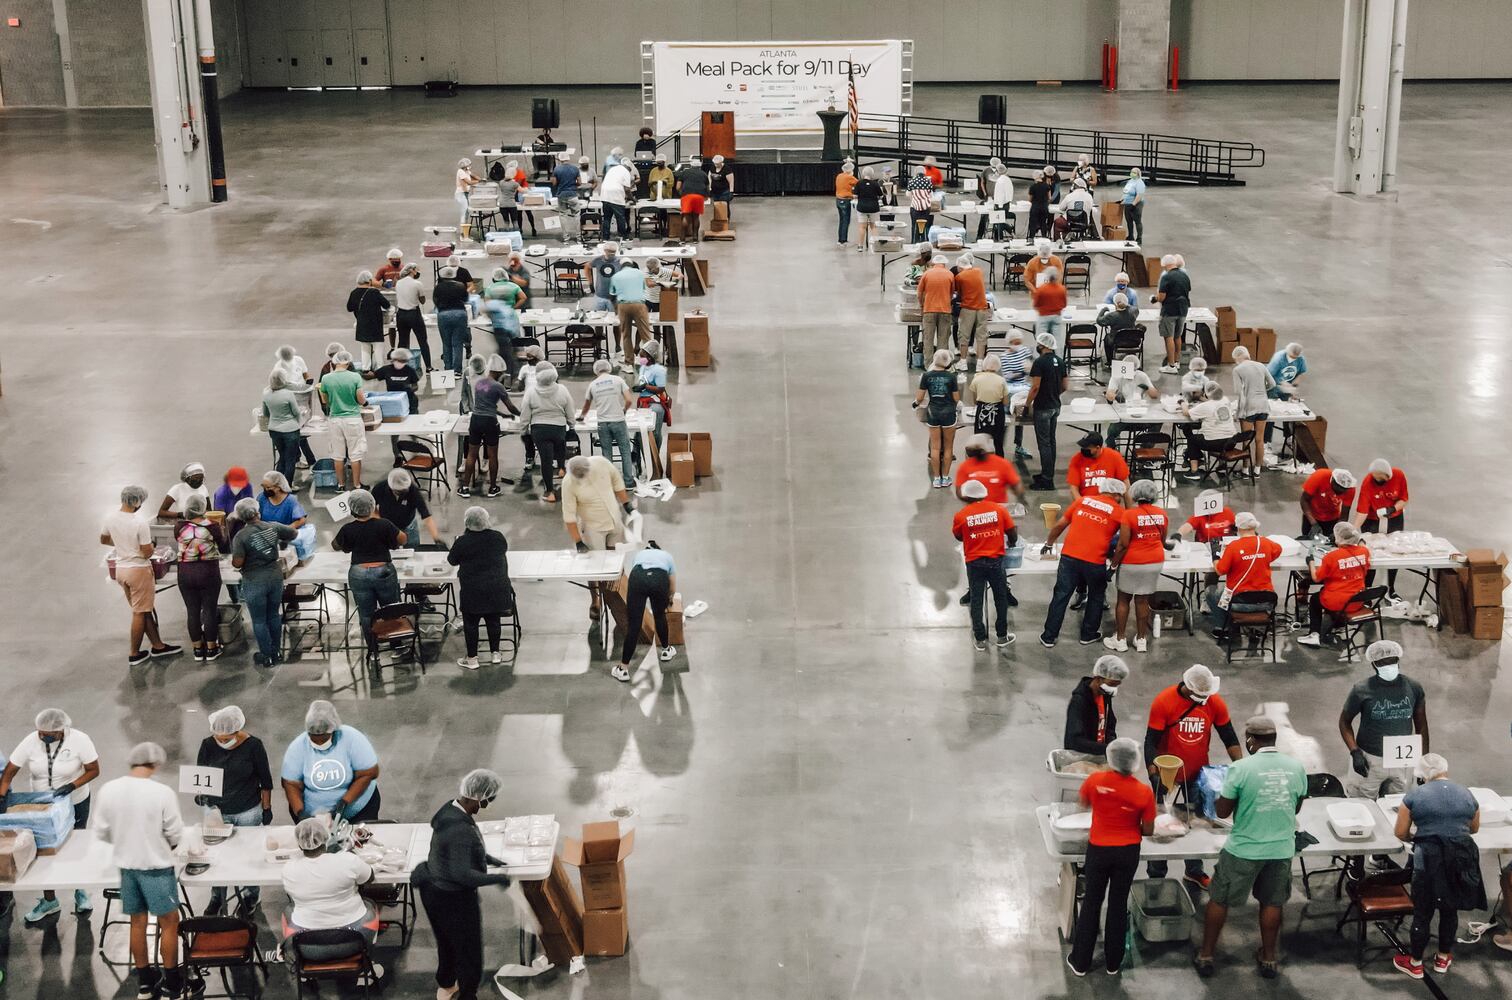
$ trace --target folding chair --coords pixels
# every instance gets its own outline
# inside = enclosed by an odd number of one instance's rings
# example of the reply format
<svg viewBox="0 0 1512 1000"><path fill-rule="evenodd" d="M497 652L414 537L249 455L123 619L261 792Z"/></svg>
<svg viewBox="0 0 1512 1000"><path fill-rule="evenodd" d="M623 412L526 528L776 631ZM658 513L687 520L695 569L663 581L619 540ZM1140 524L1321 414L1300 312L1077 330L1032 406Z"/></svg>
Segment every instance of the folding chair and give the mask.
<svg viewBox="0 0 1512 1000"><path fill-rule="evenodd" d="M327 587L317 584L286 583L282 597L282 614L283 634L287 652L293 652L298 643L296 626L314 624L317 639L323 641L324 631L333 619L327 600Z"/></svg>
<svg viewBox="0 0 1512 1000"><path fill-rule="evenodd" d="M121 892L119 888L107 887L102 892L105 901L97 953L104 964L115 967L126 967L132 965L132 960L129 956L125 961L117 961L110 958L106 950L106 943L109 929L113 926L129 927L130 919L124 915L116 920L111 918L111 909L121 903ZM153 944L154 956L160 951L160 926L156 918L151 918L148 925L148 932ZM181 922L193 916L192 911L180 895L181 901L178 908Z"/></svg>
<svg viewBox="0 0 1512 1000"><path fill-rule="evenodd" d="M1147 331L1141 324L1136 326L1115 331L1112 336L1111 347L1112 356L1111 360L1115 362L1127 358L1135 359L1142 370L1144 353L1144 343Z"/></svg>
<svg viewBox="0 0 1512 1000"><path fill-rule="evenodd" d="M662 210L651 206L638 206L635 211L633 223L636 238L642 238L648 228L653 236L665 234L666 229Z"/></svg>
<svg viewBox="0 0 1512 1000"><path fill-rule="evenodd" d="M1365 588L1340 612L1329 612L1333 620L1335 634L1342 632L1347 660L1353 660L1357 652L1363 654L1368 636L1362 637L1362 633L1367 633L1373 623L1376 627L1378 639L1384 639L1384 622L1380 612L1380 607L1389 589L1384 586Z"/></svg>
<svg viewBox="0 0 1512 1000"><path fill-rule="evenodd" d="M410 472L417 483L421 485L427 497L431 497L433 487L451 488L446 471L445 452L434 451L425 441L415 438L400 438L395 443L401 457L398 467Z"/></svg>
<svg viewBox="0 0 1512 1000"><path fill-rule="evenodd" d="M553 291L554 301L574 302L586 293L586 285L582 265L572 260L555 260L551 264L548 274L550 287Z"/></svg>
<svg viewBox="0 0 1512 1000"><path fill-rule="evenodd" d="M396 883L381 883L373 882L359 887L359 895L373 904L379 915L379 935L392 928L399 928L401 935L401 947L408 947L418 913L413 884L408 882ZM399 920L386 919L381 915L385 909L398 910ZM368 825L395 824L396 820L388 819L368 820Z"/></svg>
<svg viewBox="0 0 1512 1000"><path fill-rule="evenodd" d="M1171 435L1161 432L1148 432L1134 435L1131 453L1128 457L1131 470L1131 478L1147 478L1162 486L1162 490L1169 491L1173 479L1174 465Z"/></svg>
<svg viewBox="0 0 1512 1000"><path fill-rule="evenodd" d="M518 602L515 591L511 583L509 587L509 596L510 610L501 616L501 624L507 626L509 630L509 636L501 635L501 641L510 643L512 657L518 650L520 640L522 636L522 627L519 616Z"/></svg>
<svg viewBox="0 0 1512 1000"><path fill-rule="evenodd" d="M1235 595L1234 602L1248 605L1269 604L1264 611L1228 611L1230 623L1226 644L1226 663L1232 662L1236 644L1242 639L1248 640L1258 635L1259 641L1253 648L1263 655L1268 649L1274 663L1277 659L1276 615L1277 597L1273 592L1250 592ZM1238 601L1240 597L1247 598L1242 602Z"/></svg>
<svg viewBox="0 0 1512 1000"><path fill-rule="evenodd" d="M565 340L566 360L569 367L576 367L582 365L585 355L590 363L609 355L606 327L583 324L575 324L567 327Z"/></svg>
<svg viewBox="0 0 1512 1000"><path fill-rule="evenodd" d="M296 981L296 997L303 1000L307 981L313 983L319 980L352 979L361 987L363 998L370 997L372 986L376 984L377 974L365 937L357 931L345 928L304 931L295 934L289 940ZM345 957L335 958L309 958L305 956L306 949L322 949L340 948Z"/></svg>
<svg viewBox="0 0 1512 1000"><path fill-rule="evenodd" d="M372 628L377 648L376 653L370 651L374 670L381 669L382 664L378 657L385 648L393 652L407 651L424 675L425 667L420 641L419 617L422 609L418 603L410 601L403 601L376 608L373 615Z"/></svg>
<svg viewBox="0 0 1512 1000"><path fill-rule="evenodd" d="M1004 288L1009 289L1025 290L1024 274L1028 264L1034 255L1026 253L1009 255L1005 264L1004 277Z"/></svg>
<svg viewBox="0 0 1512 1000"><path fill-rule="evenodd" d="M1065 211L1064 216L1066 223L1065 239L1069 241L1090 239L1091 222L1089 213L1079 205L1075 205Z"/></svg>
<svg viewBox="0 0 1512 1000"><path fill-rule="evenodd" d="M583 209L579 215L579 232L580 238L585 244L591 241L600 241L604 238L603 231L603 215L600 210L592 209Z"/></svg>
<svg viewBox="0 0 1512 1000"><path fill-rule="evenodd" d="M1345 874L1350 871L1349 858L1335 855L1329 867L1308 871L1306 857L1299 855L1305 896L1311 899L1310 879L1329 874L1339 874L1335 887L1335 899L1342 895ZM1308 798L1346 798L1346 791L1340 779L1330 773L1321 772L1308 775Z"/></svg>
<svg viewBox="0 0 1512 1000"><path fill-rule="evenodd" d="M1366 948L1367 925L1375 925L1398 952L1406 952L1396 935L1402 922L1413 914L1414 906L1408 887L1412 874L1410 869L1376 873L1359 878L1346 878L1345 882L1349 903L1336 928L1340 934L1348 923L1358 923L1357 950L1357 964L1363 967Z"/></svg>
<svg viewBox="0 0 1512 1000"><path fill-rule="evenodd" d="M1093 324L1083 324L1079 323L1068 326L1063 356L1065 361L1067 375L1075 375L1077 368L1084 369L1086 378L1095 380L1098 357L1097 347L1098 337L1098 328Z"/></svg>
<svg viewBox="0 0 1512 1000"><path fill-rule="evenodd" d="M193 995L204 1000L238 997L256 998L262 994L257 981L257 972L261 973L264 984L268 978L268 971L257 947L257 929L250 921L227 916L201 916L184 919L179 926L182 965L190 978L199 982L199 989L191 989ZM238 967L252 970L252 988L242 991L232 989L231 974ZM219 974L223 992L213 994L205 991L205 980L212 969Z"/></svg>
<svg viewBox="0 0 1512 1000"><path fill-rule="evenodd" d="M1090 291L1091 282L1092 260L1090 255L1085 253L1070 253L1065 256L1064 261L1065 273L1062 280L1068 291L1077 285L1083 293Z"/></svg>
<svg viewBox="0 0 1512 1000"><path fill-rule="evenodd" d="M1207 461L1202 470L1203 479L1215 476L1221 479L1226 489L1230 486L1234 472L1252 473L1254 469L1252 458L1253 431L1245 431L1233 437L1220 447L1204 451Z"/></svg>

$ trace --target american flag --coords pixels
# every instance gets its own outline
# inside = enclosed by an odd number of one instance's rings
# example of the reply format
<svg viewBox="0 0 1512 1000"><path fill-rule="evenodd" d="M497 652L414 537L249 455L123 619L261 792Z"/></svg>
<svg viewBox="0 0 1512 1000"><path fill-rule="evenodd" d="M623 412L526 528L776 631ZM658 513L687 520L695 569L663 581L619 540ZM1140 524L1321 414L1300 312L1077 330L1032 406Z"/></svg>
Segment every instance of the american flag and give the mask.
<svg viewBox="0 0 1512 1000"><path fill-rule="evenodd" d="M849 129L854 150L859 129L858 114L858 100L855 81L853 55L847 60L848 72L848 88L847 99L849 118Z"/></svg>

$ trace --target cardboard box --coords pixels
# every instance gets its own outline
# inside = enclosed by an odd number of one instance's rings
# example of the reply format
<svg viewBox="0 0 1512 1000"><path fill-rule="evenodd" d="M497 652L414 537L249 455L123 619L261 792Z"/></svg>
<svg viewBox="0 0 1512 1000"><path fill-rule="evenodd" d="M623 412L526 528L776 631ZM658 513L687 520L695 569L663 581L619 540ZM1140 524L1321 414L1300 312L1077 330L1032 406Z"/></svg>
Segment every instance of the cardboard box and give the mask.
<svg viewBox="0 0 1512 1000"><path fill-rule="evenodd" d="M573 956L583 955L583 911L561 857L554 857L548 878L540 881L521 881L522 890L541 926L543 946L550 960L555 964L566 964Z"/></svg>
<svg viewBox="0 0 1512 1000"><path fill-rule="evenodd" d="M1471 619L1471 634L1473 638L1481 640L1498 640L1502 638L1504 623L1505 608L1498 607L1477 607L1472 610Z"/></svg>
<svg viewBox="0 0 1512 1000"><path fill-rule="evenodd" d="M690 436L687 432L672 432L668 431L665 436L666 440L667 453L669 457L679 453L691 453Z"/></svg>
<svg viewBox="0 0 1512 1000"><path fill-rule="evenodd" d="M1163 272L1160 262L1160 257L1145 257L1145 269L1147 277L1147 284L1152 287L1158 287L1160 277Z"/></svg>
<svg viewBox="0 0 1512 1000"><path fill-rule="evenodd" d="M1130 276L1130 283L1135 287L1143 288L1149 286L1150 282L1145 263L1145 258L1136 253L1127 252L1122 255L1122 270Z"/></svg>
<svg viewBox="0 0 1512 1000"><path fill-rule="evenodd" d="M661 292L658 312L656 317L657 322L674 323L679 317L679 291L675 288L664 288Z"/></svg>
<svg viewBox="0 0 1512 1000"><path fill-rule="evenodd" d="M1237 345L1247 348L1251 358L1263 364L1268 363L1275 351L1276 337L1275 330L1268 328L1237 328Z"/></svg>
<svg viewBox="0 0 1512 1000"><path fill-rule="evenodd" d="M584 914L584 954L590 956L623 956L627 950L628 930L626 908L621 906L616 908L591 911Z"/></svg>
<svg viewBox="0 0 1512 1000"><path fill-rule="evenodd" d="M1458 634L1469 634L1471 627L1465 582L1468 578L1468 570L1459 571L1448 569L1440 569L1436 573L1438 606L1441 621Z"/></svg>
<svg viewBox="0 0 1512 1000"><path fill-rule="evenodd" d="M689 450L693 456L695 465L695 475L699 477L712 476L712 441L711 434L707 432L695 432L689 434L690 444Z"/></svg>
<svg viewBox="0 0 1512 1000"><path fill-rule="evenodd" d="M1502 594L1509 581L1504 571L1509 560L1505 553L1489 549L1471 549L1466 554L1468 585L1468 603L1475 608L1493 608L1502 606Z"/></svg>
<svg viewBox="0 0 1512 1000"><path fill-rule="evenodd" d="M670 645L681 646L684 642L684 635L683 626L684 620L682 599L680 594L674 594L666 613L668 629L668 641Z"/></svg>
<svg viewBox="0 0 1512 1000"><path fill-rule="evenodd" d="M695 464L692 453L678 453L670 456L669 467L669 477L675 487L685 488L694 486L696 481Z"/></svg>
<svg viewBox="0 0 1512 1000"><path fill-rule="evenodd" d="M706 368L711 366L712 361L709 336L705 333L696 334L685 332L682 356L683 368Z"/></svg>
<svg viewBox="0 0 1512 1000"><path fill-rule="evenodd" d="M578 870L585 912L623 907L625 900L625 870L623 861L612 864L584 864Z"/></svg>
<svg viewBox="0 0 1512 1000"><path fill-rule="evenodd" d="M1218 331L1218 340L1221 345L1227 343L1236 345L1238 341L1236 309L1231 306L1218 306L1214 310L1217 319ZM1264 359L1257 359L1267 363L1269 358Z"/></svg>
<svg viewBox="0 0 1512 1000"><path fill-rule="evenodd" d="M1102 203L1099 209L1099 217L1104 228L1117 227L1122 227L1124 220L1122 205L1121 201L1110 201Z"/></svg>
<svg viewBox="0 0 1512 1000"><path fill-rule="evenodd" d="M1294 441L1299 460L1319 467L1327 465L1326 450L1327 420L1320 416L1313 420L1296 423Z"/></svg>
<svg viewBox="0 0 1512 1000"><path fill-rule="evenodd" d="M1104 225L1103 230L1103 238L1107 240L1124 241L1128 239L1127 229L1123 225L1115 226Z"/></svg>
<svg viewBox="0 0 1512 1000"><path fill-rule="evenodd" d="M0 883L14 883L27 871L37 855L35 839L31 831L24 829L0 830Z"/></svg>
<svg viewBox="0 0 1512 1000"><path fill-rule="evenodd" d="M581 839L564 837L561 859L568 865L578 868L587 912L623 907L625 898L625 858L633 851L635 831L631 829L622 833L617 820L584 824Z"/></svg>

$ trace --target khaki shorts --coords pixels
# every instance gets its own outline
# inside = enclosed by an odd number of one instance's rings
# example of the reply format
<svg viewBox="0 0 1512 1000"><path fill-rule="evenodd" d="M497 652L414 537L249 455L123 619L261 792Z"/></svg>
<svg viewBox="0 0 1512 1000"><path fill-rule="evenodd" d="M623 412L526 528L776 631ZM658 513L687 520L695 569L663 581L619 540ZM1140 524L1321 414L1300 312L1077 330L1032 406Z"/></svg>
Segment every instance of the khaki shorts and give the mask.
<svg viewBox="0 0 1512 1000"><path fill-rule="evenodd" d="M155 607L155 577L151 567L117 567L115 572L116 580L123 590L132 613L151 613Z"/></svg>
<svg viewBox="0 0 1512 1000"><path fill-rule="evenodd" d="M1229 908L1244 905L1251 894L1263 906L1282 906L1290 898L1292 887L1292 859L1264 860L1251 860L1239 858L1224 850L1220 853L1209 887L1209 897L1212 902Z"/></svg>
<svg viewBox="0 0 1512 1000"><path fill-rule="evenodd" d="M619 529L607 532L603 532L582 528L580 532L581 536L590 549L599 550L607 550L624 541L623 531Z"/></svg>
<svg viewBox="0 0 1512 1000"><path fill-rule="evenodd" d="M361 417L336 417L328 421L331 437L333 458L338 461L361 461L365 456L367 449L366 433Z"/></svg>

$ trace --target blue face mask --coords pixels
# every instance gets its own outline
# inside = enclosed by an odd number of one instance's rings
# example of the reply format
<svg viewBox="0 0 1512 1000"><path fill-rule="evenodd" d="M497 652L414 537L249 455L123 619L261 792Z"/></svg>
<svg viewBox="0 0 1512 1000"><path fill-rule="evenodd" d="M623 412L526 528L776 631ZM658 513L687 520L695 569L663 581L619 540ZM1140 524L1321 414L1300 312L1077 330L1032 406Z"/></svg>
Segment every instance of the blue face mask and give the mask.
<svg viewBox="0 0 1512 1000"><path fill-rule="evenodd" d="M1390 683L1395 681L1399 675L1399 667L1395 664L1389 664L1377 667L1376 672L1378 677L1385 682Z"/></svg>

